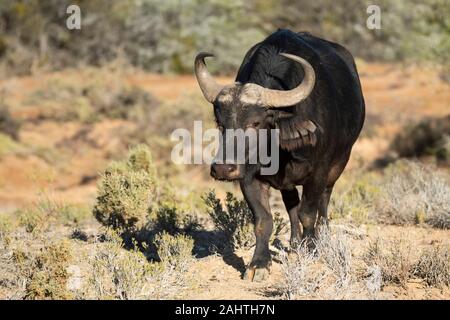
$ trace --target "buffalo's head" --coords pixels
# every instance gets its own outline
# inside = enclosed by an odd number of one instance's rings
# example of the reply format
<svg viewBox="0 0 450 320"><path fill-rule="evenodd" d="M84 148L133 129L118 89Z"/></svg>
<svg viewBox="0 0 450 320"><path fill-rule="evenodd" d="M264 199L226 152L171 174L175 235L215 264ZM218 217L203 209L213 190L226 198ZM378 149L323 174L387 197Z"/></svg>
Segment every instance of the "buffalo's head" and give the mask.
<svg viewBox="0 0 450 320"><path fill-rule="evenodd" d="M315 73L311 65L305 60L300 57L284 53L279 54L301 64L304 70L304 79L296 88L288 91L268 89L253 83L242 84L237 82L231 85L223 86L218 84L212 77L206 67L204 59L214 55L202 52L195 57L195 73L202 92L206 100L213 104L215 117L218 127L222 134L221 148L222 152L221 159L216 156L216 160L211 164L211 175L215 178L221 180L235 180L242 179L247 174L256 174L260 168L260 163L249 163L249 157L251 144L244 142L244 161L238 161L239 149L243 150L238 141L235 145L235 149L231 160L226 149L227 142L231 139L237 140L232 135L239 131L247 133L253 131L259 140L260 135L257 133L264 132L270 135L270 129L275 128L273 108L293 106L306 99L314 87L315 81ZM260 131L264 128L268 131Z"/></svg>

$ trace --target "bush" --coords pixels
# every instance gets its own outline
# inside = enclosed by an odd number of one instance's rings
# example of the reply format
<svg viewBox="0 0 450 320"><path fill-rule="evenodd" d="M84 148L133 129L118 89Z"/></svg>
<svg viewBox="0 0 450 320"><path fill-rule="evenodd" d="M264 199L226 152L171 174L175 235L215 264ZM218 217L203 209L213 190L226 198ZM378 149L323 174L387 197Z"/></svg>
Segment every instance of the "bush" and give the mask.
<svg viewBox="0 0 450 320"><path fill-rule="evenodd" d="M251 211L244 200L239 200L234 197L232 193L227 192L225 202L225 210L220 201L216 196L214 191L211 190L204 195L203 198L208 209L208 213L212 220L217 230L223 233L226 242L225 245L234 249L241 248L247 248L254 244L253 215Z"/></svg>
<svg viewBox="0 0 450 320"><path fill-rule="evenodd" d="M62 242L52 244L42 249L30 266L32 269L27 271L29 274L29 280L26 286L26 298L33 299L73 299L73 294L66 289L69 277L67 269L71 258L71 248L68 241L60 241Z"/></svg>
<svg viewBox="0 0 450 320"><path fill-rule="evenodd" d="M342 192L333 193L330 203L331 218L345 219L352 223L359 224L363 224L368 222L372 219L374 202L381 192L380 186L376 182L376 177L372 174L366 174L354 181Z"/></svg>
<svg viewBox="0 0 450 320"><path fill-rule="evenodd" d="M23 234L16 230L8 243L0 243L0 266L2 271L0 274L0 287L8 289L8 299L71 299L75 298L74 292L70 291L67 286L69 279L68 269L73 257L72 247L70 242L66 240L60 240L52 241L41 237L29 236L29 234Z"/></svg>
<svg viewBox="0 0 450 320"><path fill-rule="evenodd" d="M50 221L49 217L45 212L35 208L26 208L17 212L19 219L19 225L24 227L27 232L43 231L48 228Z"/></svg>
<svg viewBox="0 0 450 320"><path fill-rule="evenodd" d="M450 250L448 246L444 245L438 245L427 249L422 252L417 263L415 264L413 273L420 278L425 280L428 285L437 287L450 286Z"/></svg>
<svg viewBox="0 0 450 320"><path fill-rule="evenodd" d="M4 103L0 102L0 133L4 134L10 137L15 140L18 140L19 136L20 125L19 121L13 118L9 110L9 109Z"/></svg>
<svg viewBox="0 0 450 320"><path fill-rule="evenodd" d="M148 221L148 217L157 191L155 171L151 158L150 152L147 147L142 144L130 150L127 162L113 162L104 172L99 183L97 200L93 210L94 215L99 222L106 226L110 226L117 229L130 230L142 228Z"/></svg>
<svg viewBox="0 0 450 320"><path fill-rule="evenodd" d="M181 272L186 272L188 268L192 261L192 252L194 245L193 239L188 236L184 235L179 235L173 236L165 232L156 235L154 242L162 265L166 268L172 268L176 271Z"/></svg>
<svg viewBox="0 0 450 320"><path fill-rule="evenodd" d="M165 231L172 235L176 233L180 230L180 221L176 206L162 205L157 209L155 223L155 229L159 231Z"/></svg>
<svg viewBox="0 0 450 320"><path fill-rule="evenodd" d="M280 256L283 279L282 291L288 299L293 299L305 297L310 298L341 299L349 298L351 293L359 290L357 280L353 273L353 265L351 246L348 238L340 231L333 233L325 226L318 231L316 242L316 247L317 251L312 251L308 248L308 244L304 241L288 255L282 251Z"/></svg>
<svg viewBox="0 0 450 320"><path fill-rule="evenodd" d="M390 149L402 158L416 158L431 155L435 157L440 162L446 163L450 165L450 115L440 118L433 118L424 120L414 125L409 125L402 130L400 132L394 139L390 147Z"/></svg>

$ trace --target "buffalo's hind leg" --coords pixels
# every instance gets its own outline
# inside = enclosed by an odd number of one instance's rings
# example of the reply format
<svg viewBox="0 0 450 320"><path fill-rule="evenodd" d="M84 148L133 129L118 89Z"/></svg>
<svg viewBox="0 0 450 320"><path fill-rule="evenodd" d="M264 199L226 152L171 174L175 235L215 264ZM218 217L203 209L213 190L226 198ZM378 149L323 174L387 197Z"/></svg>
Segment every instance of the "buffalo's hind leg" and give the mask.
<svg viewBox="0 0 450 320"><path fill-rule="evenodd" d="M333 186L328 186L321 195L319 200L318 211L318 220L317 224L320 226L328 226L329 222L328 215L328 207L331 195L333 188Z"/></svg>
<svg viewBox="0 0 450 320"><path fill-rule="evenodd" d="M318 188L313 185L304 185L303 188L301 203L299 213L299 218L303 228L302 241L306 243L307 246L312 252L315 248L315 229L317 217L321 196L323 194L324 188Z"/></svg>
<svg viewBox="0 0 450 320"><path fill-rule="evenodd" d="M256 239L256 245L253 257L245 273L244 278L253 281L261 281L267 278L271 264L271 257L269 249L269 242L273 227L273 220L270 212L269 199L269 186L259 180L253 179L251 182L245 181L241 182L241 189L246 200L254 216L254 227Z"/></svg>
<svg viewBox="0 0 450 320"><path fill-rule="evenodd" d="M282 198L289 216L291 228L290 246L293 248L297 247L301 241L301 234L299 218L300 200L297 188L295 188L290 190L281 190Z"/></svg>

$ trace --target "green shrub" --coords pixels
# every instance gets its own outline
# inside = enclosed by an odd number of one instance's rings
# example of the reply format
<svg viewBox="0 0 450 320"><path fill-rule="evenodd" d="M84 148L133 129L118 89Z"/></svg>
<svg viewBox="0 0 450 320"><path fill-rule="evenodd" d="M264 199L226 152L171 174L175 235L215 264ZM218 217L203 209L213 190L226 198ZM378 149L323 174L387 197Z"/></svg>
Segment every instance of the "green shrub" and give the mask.
<svg viewBox="0 0 450 320"><path fill-rule="evenodd" d="M287 222L282 218L280 213L279 212L275 212L273 216L273 233L272 233L270 241L272 242L276 239L281 235L285 233L287 229Z"/></svg>
<svg viewBox="0 0 450 320"><path fill-rule="evenodd" d="M254 244L253 215L246 203L245 200L239 200L234 197L232 193L227 192L225 202L225 210L220 201L216 196L214 191L211 190L204 195L203 198L208 209L208 213L217 229L224 234L226 241L225 245L235 248L249 247Z"/></svg>
<svg viewBox="0 0 450 320"><path fill-rule="evenodd" d="M179 235L173 236L165 232L156 235L154 242L162 265L166 268L172 268L178 271L182 272L186 272L188 267L192 261L192 252L194 245L193 239L188 236L184 235Z"/></svg>
<svg viewBox="0 0 450 320"><path fill-rule="evenodd" d="M170 234L174 234L180 230L180 220L179 215L177 211L177 207L175 206L162 205L158 207L156 213L155 226L154 226L156 230L168 232Z"/></svg>
<svg viewBox="0 0 450 320"><path fill-rule="evenodd" d="M130 230L143 227L148 221L148 217L153 203L156 199L156 192L157 192L155 171L151 158L150 152L146 146L138 146L130 150L127 162L113 162L104 172L99 183L97 199L93 211L94 215L99 222L106 226L110 226L114 228L122 228L125 230Z"/></svg>

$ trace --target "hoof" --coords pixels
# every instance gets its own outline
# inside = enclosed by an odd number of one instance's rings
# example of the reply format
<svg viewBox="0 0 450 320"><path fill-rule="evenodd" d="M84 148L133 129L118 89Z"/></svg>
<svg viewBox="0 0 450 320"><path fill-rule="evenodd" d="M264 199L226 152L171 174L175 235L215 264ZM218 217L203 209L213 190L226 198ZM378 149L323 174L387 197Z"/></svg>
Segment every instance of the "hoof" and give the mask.
<svg viewBox="0 0 450 320"><path fill-rule="evenodd" d="M245 273L243 278L244 280L248 280L254 282L259 282L263 281L267 279L270 272L267 268L262 268L248 267Z"/></svg>
<svg viewBox="0 0 450 320"><path fill-rule="evenodd" d="M302 244L302 240L298 238L293 238L290 240L289 247L289 251L296 251Z"/></svg>

